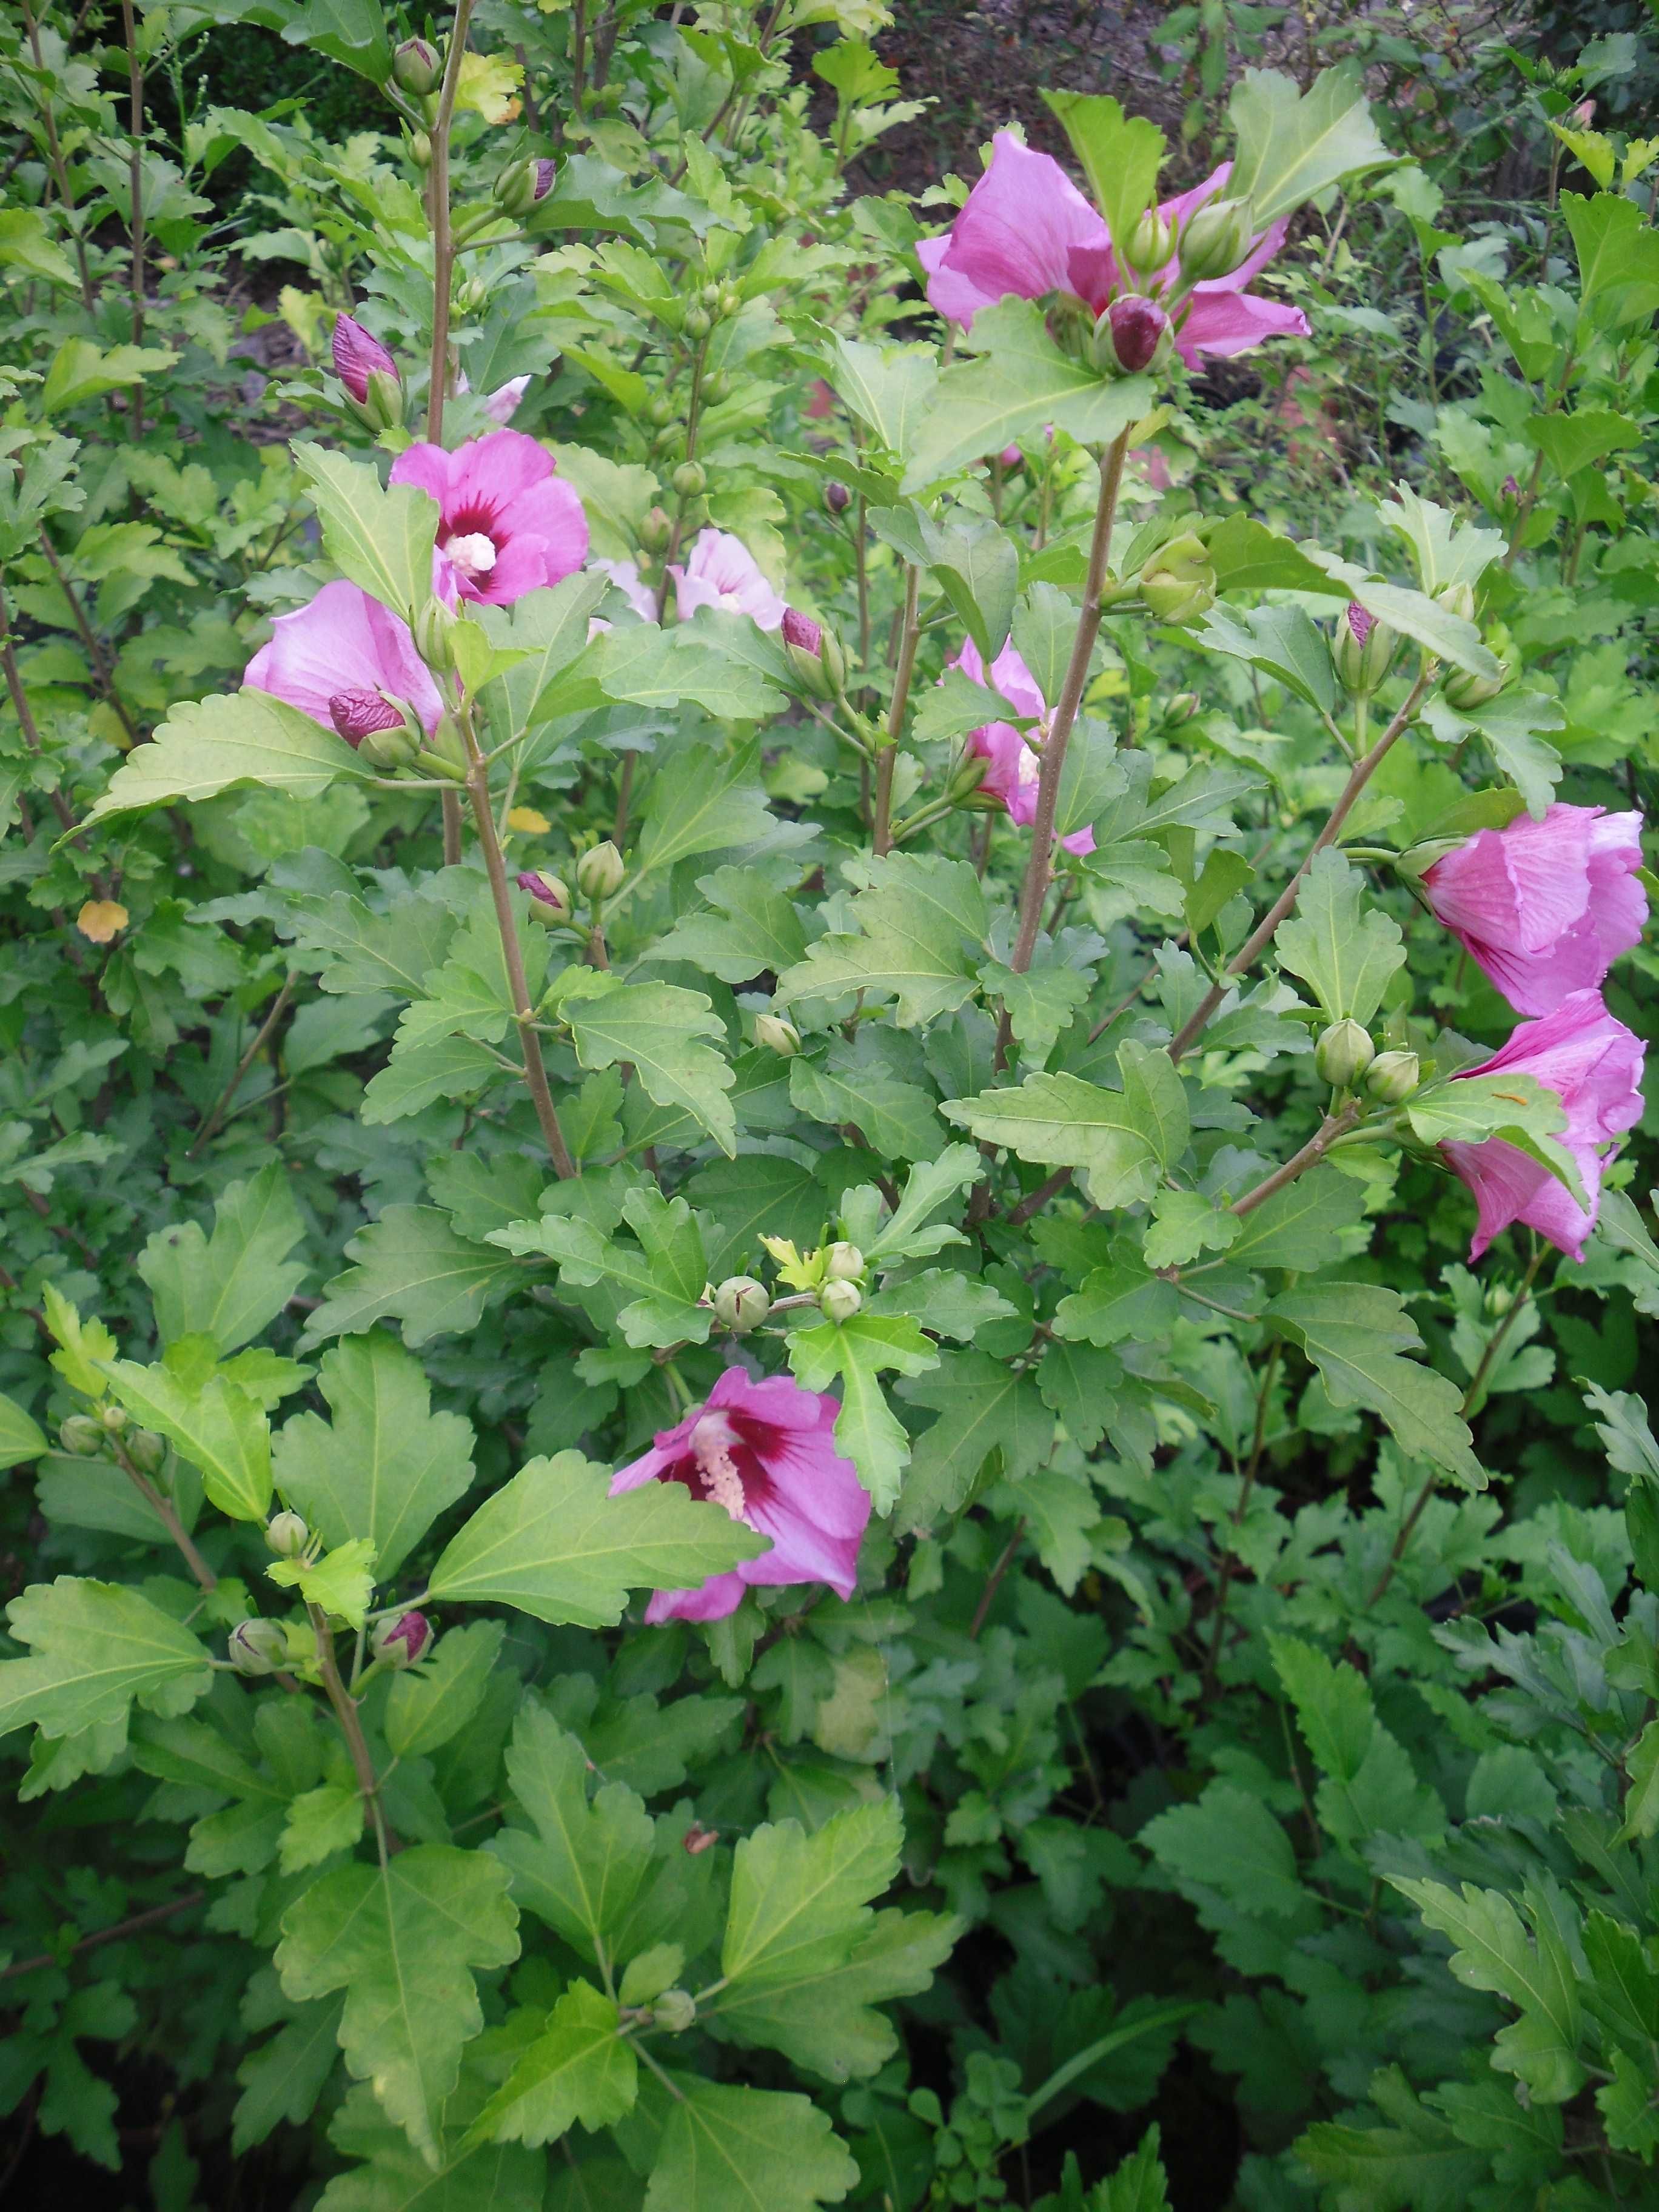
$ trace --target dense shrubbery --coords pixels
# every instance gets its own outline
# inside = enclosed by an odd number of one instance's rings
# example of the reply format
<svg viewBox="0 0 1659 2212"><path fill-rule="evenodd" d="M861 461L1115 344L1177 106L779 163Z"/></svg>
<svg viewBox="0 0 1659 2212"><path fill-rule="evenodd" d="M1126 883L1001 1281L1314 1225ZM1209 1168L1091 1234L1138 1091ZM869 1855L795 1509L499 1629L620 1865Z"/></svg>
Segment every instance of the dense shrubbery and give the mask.
<svg viewBox="0 0 1659 2212"><path fill-rule="evenodd" d="M1194 11L1165 53L1195 82L1182 148L1105 97L1054 93L1070 171L1006 133L915 198L849 191L848 173L917 111L875 52L866 0L477 9L399 33L365 0L226 0L216 8L0 15L0 270L3 1303L5 1917L0 2192L335 2212L808 2212L815 2205L1339 2212L1659 2206L1659 1454L1635 1389L1659 1296L1640 1079L1650 1010L1641 814L1653 787L1658 144L1594 125L1652 58L1624 29L1568 59L1357 21L1294 77L1253 68L1222 104L1206 40L1261 35L1261 10ZM377 100L374 128L220 104L204 57L280 36ZM1499 156L1543 181L1518 202L1491 185Z"/></svg>

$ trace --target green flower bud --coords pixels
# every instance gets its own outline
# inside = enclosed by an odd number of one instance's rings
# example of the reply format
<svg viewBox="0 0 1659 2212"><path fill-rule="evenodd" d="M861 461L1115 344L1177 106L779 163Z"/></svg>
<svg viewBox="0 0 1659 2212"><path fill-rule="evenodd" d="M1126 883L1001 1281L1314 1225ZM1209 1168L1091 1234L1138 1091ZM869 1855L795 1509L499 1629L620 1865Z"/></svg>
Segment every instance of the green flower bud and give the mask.
<svg viewBox="0 0 1659 2212"><path fill-rule="evenodd" d="M1375 617L1357 603L1351 603L1339 617L1332 646L1336 672L1346 690L1353 696L1370 696L1384 680L1397 649L1398 635L1392 627Z"/></svg>
<svg viewBox="0 0 1659 2212"><path fill-rule="evenodd" d="M454 633L462 617L434 596L416 612L411 631L417 651L430 669L445 672L453 668Z"/></svg>
<svg viewBox="0 0 1659 2212"><path fill-rule="evenodd" d="M556 927L568 920L572 909L568 889L560 878L538 870L526 870L516 874L517 887L529 894L532 902L529 911L532 918L550 927Z"/></svg>
<svg viewBox="0 0 1659 2212"><path fill-rule="evenodd" d="M231 1665L243 1676L256 1677L276 1672L287 1663L288 1650L285 1631L276 1620L255 1617L240 1622L228 1635L227 1649Z"/></svg>
<svg viewBox="0 0 1659 2212"><path fill-rule="evenodd" d="M1187 284L1214 281L1231 274L1244 261L1249 252L1254 232L1254 220L1249 201L1229 198L1213 201L1196 211L1179 234L1179 250L1182 278Z"/></svg>
<svg viewBox="0 0 1659 2212"><path fill-rule="evenodd" d="M142 1473L153 1474L159 1470L165 1461L168 1447L165 1437L154 1431L141 1428L131 1432L123 1442L128 1456Z"/></svg>
<svg viewBox="0 0 1659 2212"><path fill-rule="evenodd" d="M1200 704L1199 695L1192 691L1183 691L1172 696L1166 704L1164 711L1164 720L1169 725L1178 726L1190 720L1198 711Z"/></svg>
<svg viewBox="0 0 1659 2212"><path fill-rule="evenodd" d="M690 500L701 495L706 488L706 473L700 464L689 460L681 464L673 472L672 482L674 491L683 500Z"/></svg>
<svg viewBox="0 0 1659 2212"><path fill-rule="evenodd" d="M1175 250L1175 235L1171 227L1155 208L1146 210L1133 229L1124 258L1131 269L1141 275L1150 275L1165 267Z"/></svg>
<svg viewBox="0 0 1659 2212"><path fill-rule="evenodd" d="M735 1276L724 1280L714 1291L710 1304L715 1317L734 1334L746 1334L765 1319L770 1309L771 1297L760 1281L747 1276Z"/></svg>
<svg viewBox="0 0 1659 2212"><path fill-rule="evenodd" d="M58 1442L64 1452L76 1457L91 1458L101 1455L106 1438L106 1432L100 1422L94 1417L82 1413L75 1413L63 1419L58 1429Z"/></svg>
<svg viewBox="0 0 1659 2212"><path fill-rule="evenodd" d="M700 306L694 306L684 313L682 326L684 336L695 342L700 342L708 337L712 328L712 320L707 310Z"/></svg>
<svg viewBox="0 0 1659 2212"><path fill-rule="evenodd" d="M796 608L787 607L782 618L780 635L786 654L804 687L811 695L825 699L839 696L845 683L845 656L836 635Z"/></svg>
<svg viewBox="0 0 1659 2212"><path fill-rule="evenodd" d="M1382 1052L1372 1060L1364 1078L1366 1089L1373 1097L1386 1104L1398 1104L1413 1095L1420 1082L1420 1061L1418 1054L1411 1050L1395 1049Z"/></svg>
<svg viewBox="0 0 1659 2212"><path fill-rule="evenodd" d="M722 372L703 379L702 389L703 399L711 406L720 404L730 397L732 388L732 380L728 374Z"/></svg>
<svg viewBox="0 0 1659 2212"><path fill-rule="evenodd" d="M719 297L718 312L722 318L730 318L740 313L743 303L741 290L736 285L728 284L721 289Z"/></svg>
<svg viewBox="0 0 1659 2212"><path fill-rule="evenodd" d="M1337 1089L1348 1089L1364 1075L1373 1061L1376 1048L1367 1030L1355 1020L1348 1018L1327 1027L1319 1038L1315 1049L1315 1066L1321 1079Z"/></svg>
<svg viewBox="0 0 1659 2212"><path fill-rule="evenodd" d="M799 1030L793 1024L782 1017L770 1013L762 1013L756 1018L754 1033L757 1044L769 1049L783 1058L793 1057L800 1049L801 1042Z"/></svg>
<svg viewBox="0 0 1659 2212"><path fill-rule="evenodd" d="M866 1264L863 1254L856 1246L846 1242L836 1242L829 1246L823 1255L825 1279L831 1281L852 1281L861 1278L865 1273Z"/></svg>
<svg viewBox="0 0 1659 2212"><path fill-rule="evenodd" d="M850 1320L860 1310L863 1304L863 1296L857 1285L850 1281L836 1279L826 1283L819 1295L820 1310L827 1321L839 1326Z"/></svg>
<svg viewBox="0 0 1659 2212"><path fill-rule="evenodd" d="M130 1418L125 1407L115 1402L108 1402L102 1407L98 1417L105 1429L111 1433L119 1435L128 1428Z"/></svg>
<svg viewBox="0 0 1659 2212"><path fill-rule="evenodd" d="M981 788L992 765L988 757L969 753L953 772L947 787L947 794L954 806L991 811L1006 811L1006 801L991 794L983 793Z"/></svg>
<svg viewBox="0 0 1659 2212"><path fill-rule="evenodd" d="M666 394L659 392L648 402L643 411L646 422L653 428L661 428L673 422L675 411L673 404Z"/></svg>
<svg viewBox="0 0 1659 2212"><path fill-rule="evenodd" d="M400 88L416 98L422 98L439 89L442 70L441 60L436 50L424 39L410 38L398 46L393 53L392 76Z"/></svg>
<svg viewBox="0 0 1659 2212"><path fill-rule="evenodd" d="M1437 604L1468 623L1475 620L1476 601L1473 585L1465 580L1443 586L1434 595Z"/></svg>
<svg viewBox="0 0 1659 2212"><path fill-rule="evenodd" d="M639 534L641 545L648 553L659 553L665 550L672 538L672 525L671 519L660 506L653 506L641 526Z"/></svg>
<svg viewBox="0 0 1659 2212"><path fill-rule="evenodd" d="M356 746L361 757L383 773L390 774L415 766L424 742L424 732L418 735L405 725L368 732Z"/></svg>
<svg viewBox="0 0 1659 2212"><path fill-rule="evenodd" d="M430 167L433 154L430 138L426 131L419 131L412 134L409 143L409 151L412 164L424 171Z"/></svg>
<svg viewBox="0 0 1659 2212"><path fill-rule="evenodd" d="M392 1669L401 1670L415 1664L426 1654L434 1638L430 1624L424 1613L412 1610L395 1618L388 1617L377 1623L370 1636L370 1647L374 1658Z"/></svg>
<svg viewBox="0 0 1659 2212"><path fill-rule="evenodd" d="M607 840L581 854L576 864L575 873L578 890L583 897L591 901L607 898L614 895L624 881L626 873L624 860L614 842Z"/></svg>
<svg viewBox="0 0 1659 2212"><path fill-rule="evenodd" d="M828 512L837 516L842 514L851 504L852 494L848 486L832 479L825 484L823 491L823 503Z"/></svg>
<svg viewBox="0 0 1659 2212"><path fill-rule="evenodd" d="M1139 592L1150 613L1159 622L1182 626L1192 624L1215 603L1215 572L1205 544L1190 531L1175 537L1150 559L1139 578Z"/></svg>
<svg viewBox="0 0 1659 2212"><path fill-rule="evenodd" d="M696 2007L693 1996L684 1989L673 1988L665 1992L656 2001L652 2009L653 2025L665 2032L676 2034L684 2032L692 2025L696 2016Z"/></svg>
<svg viewBox="0 0 1659 2212"><path fill-rule="evenodd" d="M290 1510L283 1510L274 1516L267 1525L265 1533L268 1547L279 1557L295 1559L303 1553L309 1541L310 1533L307 1523L301 1516Z"/></svg>
<svg viewBox="0 0 1659 2212"><path fill-rule="evenodd" d="M556 164L550 158L527 158L504 169L498 176L494 185L494 197L505 211L516 216L526 216L550 189L555 178Z"/></svg>
<svg viewBox="0 0 1659 2212"><path fill-rule="evenodd" d="M1460 669L1450 671L1441 685L1442 695L1449 705L1460 713L1470 713L1499 695L1513 678L1514 670L1511 663L1500 659L1498 676L1489 679Z"/></svg>

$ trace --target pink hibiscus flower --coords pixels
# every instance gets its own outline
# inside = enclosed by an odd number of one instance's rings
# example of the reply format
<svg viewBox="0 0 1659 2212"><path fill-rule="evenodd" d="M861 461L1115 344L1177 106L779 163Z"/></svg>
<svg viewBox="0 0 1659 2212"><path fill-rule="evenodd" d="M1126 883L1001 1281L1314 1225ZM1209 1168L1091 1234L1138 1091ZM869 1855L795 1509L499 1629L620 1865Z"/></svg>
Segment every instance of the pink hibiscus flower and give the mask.
<svg viewBox="0 0 1659 2212"><path fill-rule="evenodd" d="M1545 1018L1519 1024L1503 1049L1485 1062L1458 1071L1462 1079L1513 1072L1528 1073L1559 1095L1569 1119L1559 1139L1575 1160L1589 1202L1585 1208L1543 1166L1499 1137L1474 1144L1448 1142L1441 1147L1449 1164L1475 1196L1479 1218L1469 1260L1478 1261L1499 1231L1516 1222L1530 1227L1562 1251L1580 1261L1598 1212L1604 1147L1634 1125L1644 1109L1641 1086L1644 1048L1640 1039L1607 1012L1598 990L1582 989L1569 994Z"/></svg>
<svg viewBox="0 0 1659 2212"><path fill-rule="evenodd" d="M1178 252L1162 270L1135 283L1120 270L1107 223L1050 157L1028 149L1013 131L995 134L993 159L948 232L922 243L917 250L928 276L928 299L938 313L969 328L978 311L1010 295L1036 300L1057 292L1081 299L1097 317L1119 290L1145 290L1168 308L1174 320L1176 349L1190 368L1203 356L1237 356L1277 335L1307 335L1310 326L1301 310L1255 295L1246 287L1283 244L1287 222L1282 218L1256 235L1240 266L1222 277L1196 283L1181 304L1182 275ZM1172 228L1223 192L1232 165L1224 163L1200 185L1161 204L1158 213Z"/></svg>
<svg viewBox="0 0 1659 2212"><path fill-rule="evenodd" d="M848 1599L855 1587L858 1553L872 1505L851 1462L836 1451L832 1432L839 1408L833 1397L805 1390L787 1376L755 1381L734 1366L722 1373L704 1406L692 1409L676 1426L656 1436L651 1449L614 1475L612 1496L653 1480L680 1482L695 1498L723 1505L729 1514L772 1540L771 1551L688 1592L657 1591L648 1603L647 1621L720 1620L737 1609L746 1586L823 1583Z"/></svg>
<svg viewBox="0 0 1659 2212"><path fill-rule="evenodd" d="M1040 757L1023 733L1008 721L994 720L971 732L967 750L991 763L978 789L999 800L1015 823L1027 827L1034 821L1040 772ZM1036 719L1039 738L1046 736L1049 708L1021 654L1010 639L992 665L988 682L1022 714ZM961 669L976 685L987 686L988 679L982 657L971 640L965 640L951 667ZM1093 851L1095 842L1092 829L1086 827L1060 840L1064 849L1078 857Z"/></svg>
<svg viewBox="0 0 1659 2212"><path fill-rule="evenodd" d="M1421 883L1432 910L1519 1012L1534 1017L1551 1013L1571 994L1600 986L1614 961L1639 940L1648 915L1647 896L1636 872L1642 866L1640 814L1632 811L1607 815L1600 808L1554 804L1540 821L1522 814L1501 830L1484 830L1425 872Z"/></svg>
<svg viewBox="0 0 1659 2212"><path fill-rule="evenodd" d="M511 380L484 397L481 403L484 411L494 422L503 426L509 424L528 387L531 379L528 374ZM467 394L471 389L464 370L457 375L455 388L458 396Z"/></svg>
<svg viewBox="0 0 1659 2212"><path fill-rule="evenodd" d="M414 484L431 495L441 511L436 548L460 597L495 605L510 605L532 589L554 585L582 566L588 549L588 526L580 500L574 488L557 477L552 456L532 437L505 428L470 441L451 453L431 443L416 443L398 457L390 471L392 483Z"/></svg>
<svg viewBox="0 0 1659 2212"><path fill-rule="evenodd" d="M394 727L402 722L401 704L408 702L428 733L436 728L444 703L404 623L357 586L343 579L325 585L305 607L273 619L271 639L257 653L244 674L244 684L283 699L356 745L373 731Z"/></svg>
<svg viewBox="0 0 1659 2212"><path fill-rule="evenodd" d="M699 533L684 564L670 564L669 572L674 581L677 610L680 619L689 618L697 608L707 605L750 616L760 629L776 631L781 625L787 606L771 588L747 547L733 534L706 527Z"/></svg>

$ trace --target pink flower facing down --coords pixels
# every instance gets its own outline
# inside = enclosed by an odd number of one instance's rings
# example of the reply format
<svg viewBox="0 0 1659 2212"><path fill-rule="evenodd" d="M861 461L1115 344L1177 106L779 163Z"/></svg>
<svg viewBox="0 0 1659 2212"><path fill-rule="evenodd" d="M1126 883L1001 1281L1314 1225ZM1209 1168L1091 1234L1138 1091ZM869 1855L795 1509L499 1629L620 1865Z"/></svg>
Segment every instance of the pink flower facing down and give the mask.
<svg viewBox="0 0 1659 2212"><path fill-rule="evenodd" d="M504 426L508 424L527 391L531 378L527 374L509 380L483 398L481 404L486 415L496 423ZM458 374L455 388L458 396L467 394L471 389L464 371Z"/></svg>
<svg viewBox="0 0 1659 2212"><path fill-rule="evenodd" d="M1040 771L1040 757L1014 725L997 720L971 732L968 750L991 763L979 787L1001 803L1015 823L1028 827L1034 820ZM1048 708L1035 679L1011 639L992 665L988 683L1022 713L1037 720L1039 737L1046 735ZM988 684L982 657L971 640L965 640L951 667L960 668L976 685ZM1079 857L1094 850L1093 830L1086 827L1060 840L1065 850Z"/></svg>
<svg viewBox="0 0 1659 2212"><path fill-rule="evenodd" d="M1522 1022L1496 1056L1458 1073L1463 1079L1514 1072L1529 1074L1559 1095L1569 1119L1559 1139L1573 1156L1589 1201L1586 1209L1542 1166L1499 1137L1475 1144L1447 1142L1441 1148L1455 1171L1474 1194L1480 1216L1469 1259L1478 1261L1500 1231L1517 1222L1530 1227L1565 1253L1580 1260L1599 1208L1602 1147L1630 1128L1643 1113L1641 1083L1644 1049L1641 1040L1608 1013L1597 989L1572 992L1542 1019Z"/></svg>
<svg viewBox="0 0 1659 2212"><path fill-rule="evenodd" d="M370 732L397 726L404 718L396 702L408 702L428 732L435 730L444 703L404 623L352 582L338 580L326 584L304 608L274 618L272 637L254 657L245 672L244 684L286 701L321 724L336 729L355 749Z"/></svg>
<svg viewBox="0 0 1659 2212"><path fill-rule="evenodd" d="M369 374L379 370L396 378L398 374L396 361L387 348L350 315L342 313L337 316L331 337L331 356L335 372L351 397L362 403L367 400Z"/></svg>
<svg viewBox="0 0 1659 2212"><path fill-rule="evenodd" d="M1432 911L1519 1012L1534 1017L1551 1013L1571 994L1600 986L1614 961L1639 940L1647 917L1648 898L1637 873L1642 864L1640 815L1632 811L1607 815L1601 808L1555 804L1539 822L1523 814L1501 830L1484 830L1426 871L1421 881Z"/></svg>
<svg viewBox="0 0 1659 2212"><path fill-rule="evenodd" d="M771 588L746 546L733 534L706 527L699 533L684 563L670 564L679 618L687 620L698 608L706 605L750 616L760 629L770 631L781 628L787 605Z"/></svg>
<svg viewBox="0 0 1659 2212"><path fill-rule="evenodd" d="M391 482L413 484L432 495L441 511L436 548L460 597L495 605L510 605L532 589L554 585L582 566L588 550L588 527L581 501L573 487L557 477L552 457L533 437L505 428L469 442L451 453L431 443L416 443L398 457L390 471Z"/></svg>
<svg viewBox="0 0 1659 2212"><path fill-rule="evenodd" d="M939 313L969 328L978 311L1010 295L1036 301L1055 292L1078 297L1097 316L1130 281L1119 268L1106 222L1050 157L1028 149L1013 132L996 133L993 159L947 234L925 241L917 249L928 276L928 300ZM1249 294L1247 285L1283 244L1287 223L1281 218L1255 237L1242 265L1223 277L1195 284L1184 307L1176 311L1175 347L1190 368L1202 357L1243 354L1273 335L1307 335L1310 327L1301 310ZM1184 224L1198 209L1224 191L1232 165L1225 162L1199 186L1162 204L1159 214L1170 224ZM1180 283L1179 256L1145 281L1160 301Z"/></svg>
<svg viewBox="0 0 1659 2212"><path fill-rule="evenodd" d="M745 1586L823 1583L849 1599L855 1586L858 1553L872 1505L852 1464L834 1449L833 1429L839 1407L830 1396L805 1390L787 1376L754 1382L735 1366L721 1375L705 1405L689 1413L673 1429L657 1434L651 1449L614 1476L610 1494L630 1491L652 1480L683 1483L694 1498L722 1505L732 1516L772 1540L771 1551L688 1592L657 1591L648 1603L647 1621L720 1620L737 1609Z"/></svg>

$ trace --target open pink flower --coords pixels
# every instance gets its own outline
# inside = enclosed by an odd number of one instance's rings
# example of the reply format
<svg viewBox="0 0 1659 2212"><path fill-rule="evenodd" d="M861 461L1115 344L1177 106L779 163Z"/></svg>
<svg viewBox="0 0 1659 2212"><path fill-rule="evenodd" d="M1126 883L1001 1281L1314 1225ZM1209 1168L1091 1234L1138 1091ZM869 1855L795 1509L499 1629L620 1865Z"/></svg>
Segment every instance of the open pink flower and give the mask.
<svg viewBox="0 0 1659 2212"><path fill-rule="evenodd" d="M1639 940L1647 917L1648 898L1637 873L1642 864L1640 814L1632 811L1607 815L1599 808L1554 804L1540 821L1522 814L1501 830L1484 830L1426 871L1421 883L1432 910L1519 1012L1536 1016L1553 1012L1569 994L1601 985L1614 961Z"/></svg>
<svg viewBox="0 0 1659 2212"><path fill-rule="evenodd" d="M403 718L386 702L407 702L428 732L434 730L442 711L442 700L405 623L355 584L343 580L329 583L303 608L273 619L272 637L256 654L245 672L244 684L286 701L356 745L372 731L395 726Z"/></svg>
<svg viewBox="0 0 1659 2212"><path fill-rule="evenodd" d="M918 250L928 278L928 300L939 313L969 328L978 311L1010 295L1034 300L1058 292L1079 298L1098 316L1119 290L1143 289L1120 270L1106 222L1049 156L1030 151L1010 130L996 134L992 161L948 233L923 242ZM1202 356L1228 356L1247 351L1273 335L1306 335L1310 327L1301 310L1249 294L1248 283L1282 246L1287 224L1283 218L1257 235L1241 265L1223 277L1194 285L1184 306L1173 306L1176 349L1190 368ZM1163 204L1158 212L1167 223L1180 224L1224 191L1231 167L1225 162L1193 190ZM1144 283L1144 289L1164 305L1182 283L1178 255Z"/></svg>
<svg viewBox="0 0 1659 2212"><path fill-rule="evenodd" d="M573 487L557 477L553 457L532 437L505 428L470 441L451 453L431 443L415 444L398 457L390 471L391 482L413 484L430 494L441 511L436 548L462 598L497 605L511 604L535 587L554 585L582 566L588 550L588 526L580 500Z"/></svg>
<svg viewBox="0 0 1659 2212"><path fill-rule="evenodd" d="M595 557L589 565L605 574L643 621L654 623L657 618L656 592L641 578L637 564L631 561Z"/></svg>
<svg viewBox="0 0 1659 2212"><path fill-rule="evenodd" d="M995 720L971 732L968 750L991 763L979 787L1000 802L1016 824L1029 826L1034 820L1040 771L1040 756L1012 723ZM961 669L974 684L993 687L1022 714L1036 719L1039 739L1046 735L1049 708L1015 644L1010 639L992 665L988 679L981 655L971 640L965 640L951 667ZM1093 830L1087 827L1060 840L1064 849L1079 857L1094 850Z"/></svg>
<svg viewBox="0 0 1659 2212"><path fill-rule="evenodd" d="M737 1608L746 1586L822 1583L849 1599L855 1586L858 1553L872 1505L851 1462L836 1450L832 1433L839 1408L834 1398L804 1389L787 1376L753 1381L738 1367L724 1371L705 1403L653 1440L653 1449L614 1475L612 1496L653 1480L680 1482L696 1499L715 1503L773 1542L771 1551L688 1592L658 1591L648 1602L647 1621L721 1620Z"/></svg>
<svg viewBox="0 0 1659 2212"><path fill-rule="evenodd" d="M1598 1212L1603 1148L1632 1126L1644 1110L1641 1087L1644 1048L1640 1039L1607 1012L1598 989L1581 989L1568 995L1545 1018L1519 1024L1503 1049L1483 1063L1459 1071L1463 1079L1512 1072L1528 1073L1560 1097L1568 1122L1559 1140L1574 1158L1589 1202L1585 1208L1542 1165L1499 1137L1475 1144L1446 1142L1441 1148L1453 1169L1475 1195L1479 1218L1469 1259L1478 1261L1498 1234L1516 1221L1532 1228L1559 1249L1579 1260Z"/></svg>
<svg viewBox="0 0 1659 2212"><path fill-rule="evenodd" d="M707 605L750 616L760 629L773 631L781 627L787 604L773 591L743 540L732 534L706 527L700 532L684 564L670 564L669 574L673 579L678 618L688 619L697 608Z"/></svg>

